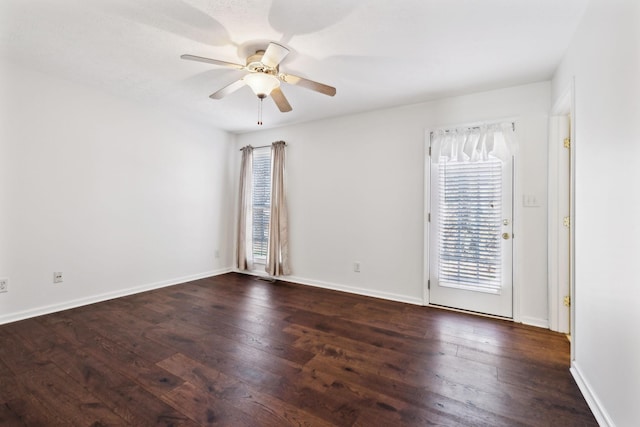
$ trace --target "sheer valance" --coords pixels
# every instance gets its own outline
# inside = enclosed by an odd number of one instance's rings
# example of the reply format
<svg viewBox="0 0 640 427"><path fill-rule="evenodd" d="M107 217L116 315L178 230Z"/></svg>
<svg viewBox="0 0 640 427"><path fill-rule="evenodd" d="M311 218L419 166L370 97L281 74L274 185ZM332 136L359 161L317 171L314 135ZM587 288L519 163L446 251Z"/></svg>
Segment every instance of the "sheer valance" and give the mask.
<svg viewBox="0 0 640 427"><path fill-rule="evenodd" d="M469 127L435 131L431 133L432 162L437 163L442 161L457 162L474 162L487 160L491 157L506 161L512 157L517 147L513 122Z"/></svg>

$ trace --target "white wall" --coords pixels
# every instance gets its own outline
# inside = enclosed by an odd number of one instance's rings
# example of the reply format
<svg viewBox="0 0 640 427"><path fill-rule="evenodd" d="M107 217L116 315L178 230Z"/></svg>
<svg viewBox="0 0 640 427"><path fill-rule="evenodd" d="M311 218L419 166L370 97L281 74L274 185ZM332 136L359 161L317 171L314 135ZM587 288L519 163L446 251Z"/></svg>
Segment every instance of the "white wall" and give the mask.
<svg viewBox="0 0 640 427"><path fill-rule="evenodd" d="M518 136L521 142L516 200L520 221L516 227L516 278L521 304L519 318L528 323L546 326L548 321L546 263L546 187L547 129L550 87L548 82L442 100L246 134L238 135L238 146L267 144L280 139L287 141L287 167L293 276L290 280L420 304L423 298L424 209L425 131L430 128L515 117ZM522 194L535 194L542 204L537 208L521 208ZM353 261L361 262L361 273L353 272Z"/></svg>
<svg viewBox="0 0 640 427"><path fill-rule="evenodd" d="M557 99L575 76L575 129L574 142L576 161L575 208L575 294L573 299L575 312L574 338L575 346L573 372L602 425L637 426L640 419L640 336L637 328L640 323L640 293L638 269L640 258L640 190L640 57L640 3L636 0L591 0L571 45L553 80L553 97Z"/></svg>
<svg viewBox="0 0 640 427"><path fill-rule="evenodd" d="M9 293L0 294L0 323L80 304L229 270L232 264L233 207L232 171L227 170L236 137L206 126L175 119L149 107L114 98L102 92L5 63L2 68L0 124L0 277L9 277ZM54 285L51 278L54 271L64 272L64 283Z"/></svg>

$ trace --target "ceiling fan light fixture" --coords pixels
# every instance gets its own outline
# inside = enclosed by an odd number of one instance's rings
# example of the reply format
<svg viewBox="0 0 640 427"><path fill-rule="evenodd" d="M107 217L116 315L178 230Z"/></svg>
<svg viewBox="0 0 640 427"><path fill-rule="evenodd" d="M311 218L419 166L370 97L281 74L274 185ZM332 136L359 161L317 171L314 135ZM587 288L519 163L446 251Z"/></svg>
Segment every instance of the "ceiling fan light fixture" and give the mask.
<svg viewBox="0 0 640 427"><path fill-rule="evenodd" d="M243 81L251 88L255 95L261 98L265 98L276 88L280 86L280 82L278 78L272 75L261 72L257 72L251 73L243 77Z"/></svg>

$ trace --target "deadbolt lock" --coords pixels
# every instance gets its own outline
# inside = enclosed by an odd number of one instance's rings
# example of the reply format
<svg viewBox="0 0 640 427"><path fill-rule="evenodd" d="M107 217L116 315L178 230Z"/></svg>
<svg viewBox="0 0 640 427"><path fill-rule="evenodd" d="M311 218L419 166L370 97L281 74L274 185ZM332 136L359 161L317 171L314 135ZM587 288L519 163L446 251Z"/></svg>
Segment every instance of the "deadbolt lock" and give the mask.
<svg viewBox="0 0 640 427"><path fill-rule="evenodd" d="M510 238L510 234L508 233L503 233L502 236L503 239L508 240Z"/></svg>
<svg viewBox="0 0 640 427"><path fill-rule="evenodd" d="M509 224L509 219L503 219L503 224L504 226L508 226Z"/></svg>

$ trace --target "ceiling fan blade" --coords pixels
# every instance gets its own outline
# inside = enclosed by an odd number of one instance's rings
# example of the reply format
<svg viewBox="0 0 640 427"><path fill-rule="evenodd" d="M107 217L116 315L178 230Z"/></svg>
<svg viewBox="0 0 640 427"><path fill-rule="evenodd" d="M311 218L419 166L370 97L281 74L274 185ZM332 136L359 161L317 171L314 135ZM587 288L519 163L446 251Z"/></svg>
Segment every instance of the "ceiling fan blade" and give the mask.
<svg viewBox="0 0 640 427"><path fill-rule="evenodd" d="M244 80L240 79L226 86L214 93L209 96L210 98L215 99L220 99L229 94L241 88L246 84Z"/></svg>
<svg viewBox="0 0 640 427"><path fill-rule="evenodd" d="M336 93L336 88L320 83L294 75L283 73L282 72L279 76L281 80L287 83L299 86L322 93L329 96L334 96Z"/></svg>
<svg viewBox="0 0 640 427"><path fill-rule="evenodd" d="M273 89L270 95L281 112L287 112L292 111L292 108L288 101L279 87Z"/></svg>
<svg viewBox="0 0 640 427"><path fill-rule="evenodd" d="M181 55L181 59L202 62L211 64L224 66L241 70L246 67L243 65L219 60L202 57L191 55L185 54Z"/></svg>
<svg viewBox="0 0 640 427"><path fill-rule="evenodd" d="M286 47L280 45L272 42L268 46L262 58L261 62L267 67L274 68L288 55L289 51Z"/></svg>

